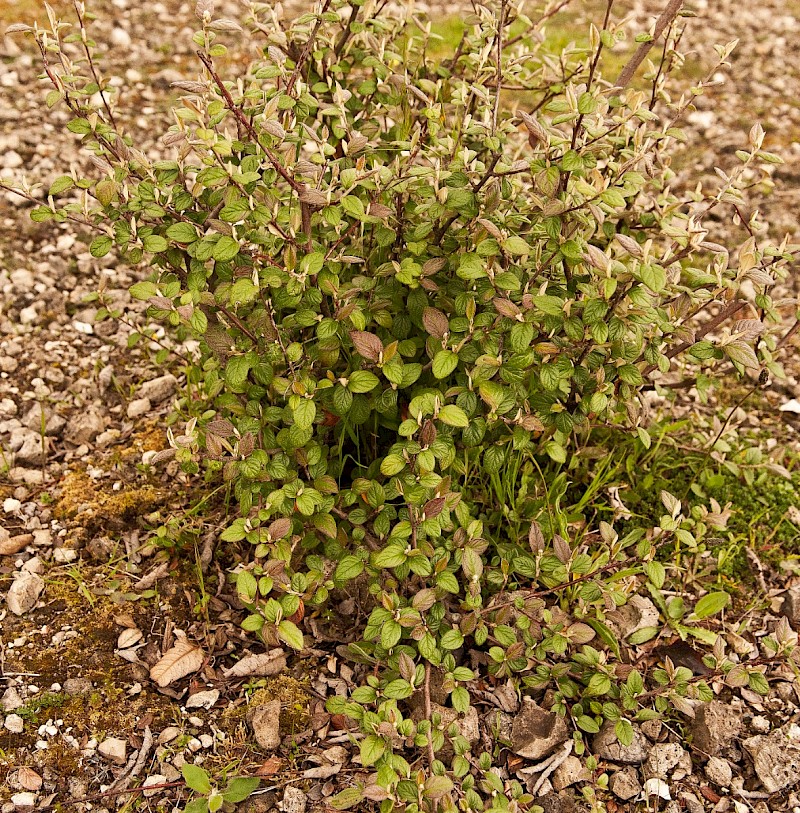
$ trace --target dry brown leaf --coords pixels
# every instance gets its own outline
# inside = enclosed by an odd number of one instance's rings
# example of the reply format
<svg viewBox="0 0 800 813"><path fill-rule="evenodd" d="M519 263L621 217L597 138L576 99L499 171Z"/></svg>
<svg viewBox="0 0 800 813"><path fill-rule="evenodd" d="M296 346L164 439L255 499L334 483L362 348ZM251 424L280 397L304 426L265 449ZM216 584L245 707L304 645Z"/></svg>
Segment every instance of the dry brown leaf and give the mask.
<svg viewBox="0 0 800 813"><path fill-rule="evenodd" d="M287 665L284 649L277 648L265 653L246 656L239 661L232 667L224 671L225 677L243 677L256 675L266 677L273 676L284 670Z"/></svg>
<svg viewBox="0 0 800 813"><path fill-rule="evenodd" d="M273 755L263 762L260 767L256 770L255 774L258 776L267 777L272 776L279 772L283 764L283 760L277 756Z"/></svg>
<svg viewBox="0 0 800 813"><path fill-rule="evenodd" d="M144 576L137 582L133 586L135 590L141 590L148 589L154 585L158 580L166 576L169 572L169 563L165 562L156 567Z"/></svg>
<svg viewBox="0 0 800 813"><path fill-rule="evenodd" d="M22 534L10 536L7 530L0 528L0 555L13 555L19 552L34 541L33 534Z"/></svg>
<svg viewBox="0 0 800 813"><path fill-rule="evenodd" d="M326 779L339 773L342 767L342 764L336 764L332 765L324 765L308 769L303 772L302 777L305 779Z"/></svg>
<svg viewBox="0 0 800 813"><path fill-rule="evenodd" d="M183 638L177 641L150 670L150 677L157 685L163 688L181 678L198 670L203 665L204 657L201 649Z"/></svg>
<svg viewBox="0 0 800 813"><path fill-rule="evenodd" d="M122 631L118 637L117 644L117 649L126 649L131 647L138 643L143 637L141 630L137 628L127 628Z"/></svg>
<svg viewBox="0 0 800 813"><path fill-rule="evenodd" d="M30 791L37 791L41 789L43 782L42 777L35 771L29 767L23 766L17 771L17 780L24 789Z"/></svg>

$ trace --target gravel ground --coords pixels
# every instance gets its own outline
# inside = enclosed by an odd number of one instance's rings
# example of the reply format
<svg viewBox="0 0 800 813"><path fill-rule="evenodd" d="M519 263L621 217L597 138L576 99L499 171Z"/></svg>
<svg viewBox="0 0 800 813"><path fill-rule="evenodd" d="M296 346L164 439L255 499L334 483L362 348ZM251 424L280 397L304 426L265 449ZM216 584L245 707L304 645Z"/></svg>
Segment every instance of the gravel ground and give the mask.
<svg viewBox="0 0 800 813"><path fill-rule="evenodd" d="M0 609L0 779L1 813L109 792L93 800L94 809L110 809L130 799L120 792L146 781L146 805L175 804L180 767L187 759L217 770L235 760L242 772L258 770L269 790L251 800L251 810L325 810L324 800L360 772L339 722L326 714L320 697L346 690L354 675L324 651L308 651L287 673L282 652L264 653L237 673L229 671L233 658L258 653L238 629L235 598L223 591L197 600L198 575L207 567L213 534L198 539L197 561L172 560L167 552L141 545L141 520L156 524L197 496L174 468L149 474L139 466L143 453L163 449L165 418L179 392L179 380L166 370L156 376L152 356L173 340L156 325L148 326L126 289L140 272L89 256L87 234L28 220L28 205L0 192L0 466L8 471L0 481L0 551L0 593L7 592ZM645 787L657 789L650 802L669 812L797 810L800 701L795 686L786 681L766 700L744 689L735 699L724 695L695 720L691 747L664 725L643 725L629 750L597 738L593 747L612 772L608 810L635 810ZM713 166L730 167L756 117L768 132L766 146L787 161L774 172L775 190L763 207L775 231L796 234L800 165L800 60L800 3L766 0L750 4L699 1L684 43L704 62L712 44L740 38L728 81L703 97L689 119L690 141L685 153L685 173L713 178ZM167 127L171 82L195 76L190 3L101 0L98 39L112 44L103 66L125 87L135 141L146 151L158 151L158 137ZM85 163L64 127L64 110L43 113L36 64L24 41L0 40L0 174L51 181L72 164ZM539 792L548 798L548 812L574 810L574 786L585 779L575 758L567 756ZM498 691L487 700L513 730L529 710ZM86 300L96 290L124 313L123 321L96 321L98 303ZM194 669L156 680L176 649ZM659 3L629 5L632 28L651 18ZM766 406L798 391L796 376ZM131 333L144 329L153 337L130 347ZM237 16L237 5L218 2L220 16ZM514 768L528 782L533 775L524 760ZM458 5L434 8L434 14L451 13Z"/></svg>

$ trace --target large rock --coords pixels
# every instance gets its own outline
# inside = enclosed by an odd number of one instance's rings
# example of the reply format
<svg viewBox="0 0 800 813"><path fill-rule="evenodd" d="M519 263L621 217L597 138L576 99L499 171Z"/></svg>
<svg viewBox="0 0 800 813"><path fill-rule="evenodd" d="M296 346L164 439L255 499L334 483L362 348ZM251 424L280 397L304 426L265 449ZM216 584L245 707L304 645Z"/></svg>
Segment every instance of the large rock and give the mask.
<svg viewBox="0 0 800 813"><path fill-rule="evenodd" d="M607 721L593 739L593 750L597 756L610 761L625 764L640 764L647 759L649 752L649 745L637 727L633 727L633 739L630 745L626 746L619 742L615 732L615 725L613 721Z"/></svg>
<svg viewBox="0 0 800 813"><path fill-rule="evenodd" d="M61 434L66 424L66 419L51 409L40 403L36 403L28 410L23 418L23 424L29 429L37 433L41 433L42 428L44 428L44 434L50 436L56 436Z"/></svg>
<svg viewBox="0 0 800 813"><path fill-rule="evenodd" d="M149 400L151 404L158 404L171 396L175 391L177 387L177 380L175 375L167 374L145 382L140 388L139 393L139 398Z"/></svg>
<svg viewBox="0 0 800 813"><path fill-rule="evenodd" d="M9 441L9 447L14 454L15 463L25 463L35 465L40 465L45 461L48 445L47 440L38 433L26 428L19 427L12 432Z"/></svg>
<svg viewBox="0 0 800 813"><path fill-rule="evenodd" d="M35 607L45 586L43 579L36 574L26 571L20 571L9 588L6 598L6 602L10 611L19 616L23 615Z"/></svg>
<svg viewBox="0 0 800 813"><path fill-rule="evenodd" d="M546 711L529 698L525 698L522 708L514 719L511 734L511 750L518 755L534 761L540 760L551 753L569 737L569 731L562 717L558 714Z"/></svg>
<svg viewBox="0 0 800 813"><path fill-rule="evenodd" d="M793 629L800 630L800 587L792 587L785 593L783 603L781 606L781 614L786 617Z"/></svg>
<svg viewBox="0 0 800 813"><path fill-rule="evenodd" d="M639 780L637 773L634 769L629 767L617 772L612 775L609 785L611 792L621 800L627 801L639 795L642 790L642 786Z"/></svg>
<svg viewBox="0 0 800 813"><path fill-rule="evenodd" d="M742 727L741 715L735 708L730 705L715 700L697 707L695 717L691 726L694 746L704 753L710 756L717 756L730 745L739 734Z"/></svg>
<svg viewBox="0 0 800 813"><path fill-rule="evenodd" d="M66 436L69 441L76 444L84 444L89 443L106 428L106 420L96 409L88 409L87 411L79 413L69 421L66 431Z"/></svg>
<svg viewBox="0 0 800 813"><path fill-rule="evenodd" d="M743 747L752 757L756 774L767 792L775 793L790 787L800 782L800 726L794 723L790 723L766 735L759 735L744 740Z"/></svg>
<svg viewBox="0 0 800 813"><path fill-rule="evenodd" d="M281 737L279 732L280 720L281 701L276 699L252 709L248 715L249 721L259 746L266 750L271 751L275 750L281 744Z"/></svg>
<svg viewBox="0 0 800 813"><path fill-rule="evenodd" d="M121 766L126 764L127 740L119 738L112 737L106 739L100 743L97 750L104 759L113 764Z"/></svg>
<svg viewBox="0 0 800 813"><path fill-rule="evenodd" d="M648 775L652 776L665 778L670 771L677 766L686 755L686 751L678 743L664 743L653 745L648 756L646 765Z"/></svg>

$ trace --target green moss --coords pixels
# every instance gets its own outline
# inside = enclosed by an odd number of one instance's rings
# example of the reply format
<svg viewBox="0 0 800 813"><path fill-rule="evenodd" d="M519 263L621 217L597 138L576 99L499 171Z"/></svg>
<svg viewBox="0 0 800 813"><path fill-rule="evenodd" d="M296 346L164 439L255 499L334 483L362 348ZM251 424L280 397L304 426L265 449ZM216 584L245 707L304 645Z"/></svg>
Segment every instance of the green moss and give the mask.
<svg viewBox="0 0 800 813"><path fill-rule="evenodd" d="M24 706L14 712L24 720L34 723L38 723L40 713L55 708L61 708L75 699L64 693L59 693L47 692L32 699Z"/></svg>

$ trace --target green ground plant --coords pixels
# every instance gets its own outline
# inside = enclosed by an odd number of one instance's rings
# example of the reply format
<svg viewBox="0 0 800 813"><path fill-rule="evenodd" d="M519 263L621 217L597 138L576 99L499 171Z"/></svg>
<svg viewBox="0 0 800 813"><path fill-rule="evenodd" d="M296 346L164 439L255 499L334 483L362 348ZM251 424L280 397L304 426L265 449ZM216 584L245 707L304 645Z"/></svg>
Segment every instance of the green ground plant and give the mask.
<svg viewBox="0 0 800 813"><path fill-rule="evenodd" d="M708 679L668 660L648 675L622 666L624 652L649 640L660 628L619 641L608 615L639 591L653 598L666 629L703 647L710 674L765 692L767 665L792 651L788 627L758 640L762 655L744 666L717 633L731 598L723 589L669 600L664 596L684 557L704 545L720 521L713 504L695 516L666 488L654 522L619 533L610 521L576 525L565 509L572 463L589 447L612 453L617 436L642 453L652 447L643 391L691 377L710 385L723 364L737 374L780 375L774 329L781 319L770 293L793 256L791 246L767 244L755 214L735 247L709 239L708 215L728 211L739 221L746 190L775 157L762 149L763 131L753 126L738 169L682 197L674 191L670 159L682 139L680 120L735 46L722 45L708 79L674 99L668 81L681 60L675 2L619 74L603 75L605 60L624 38L607 5L603 21L588 31L588 49L554 56L538 34L557 5L526 15L511 1L471 16L450 55L430 57L428 20L382 16L371 2L331 0L282 27L268 4L252 3L249 25L264 42L263 55L243 76L223 78L214 65L227 51L221 39L242 36L238 22L214 18L211 1L197 3L199 78L176 83L185 94L164 142L174 156L151 161L127 136L112 91L95 64L82 3L74 30L51 14L49 28L16 26L32 34L41 50L51 105L64 104L97 169L93 176L63 175L52 184L43 204L30 186L16 189L36 201L36 221L76 220L96 233L89 250L148 265L152 274L131 289L154 317L201 340L201 355L185 367L188 384L201 408L150 462L175 457L186 470L224 479L239 508L221 540L253 550L234 567L235 588L248 611L243 627L266 642L304 649L303 613L330 611L333 598L357 598L368 620L347 650L353 662L370 666L350 698L331 698L328 708L357 722L362 766L374 772L370 784L348 787L332 801L341 810L374 800L383 811L535 809L533 797L516 781L504 781L431 700L431 675L438 675L450 706L460 715L469 712L473 680L508 680L570 720L575 751L595 770L585 739L610 720L621 742L631 742L634 722L688 709L686 698L711 698ZM629 83L657 38L659 58L643 67L646 91ZM583 790L596 809L606 776ZM512 96L532 102L524 110L505 103ZM744 284L757 290L754 305L741 293Z"/></svg>

